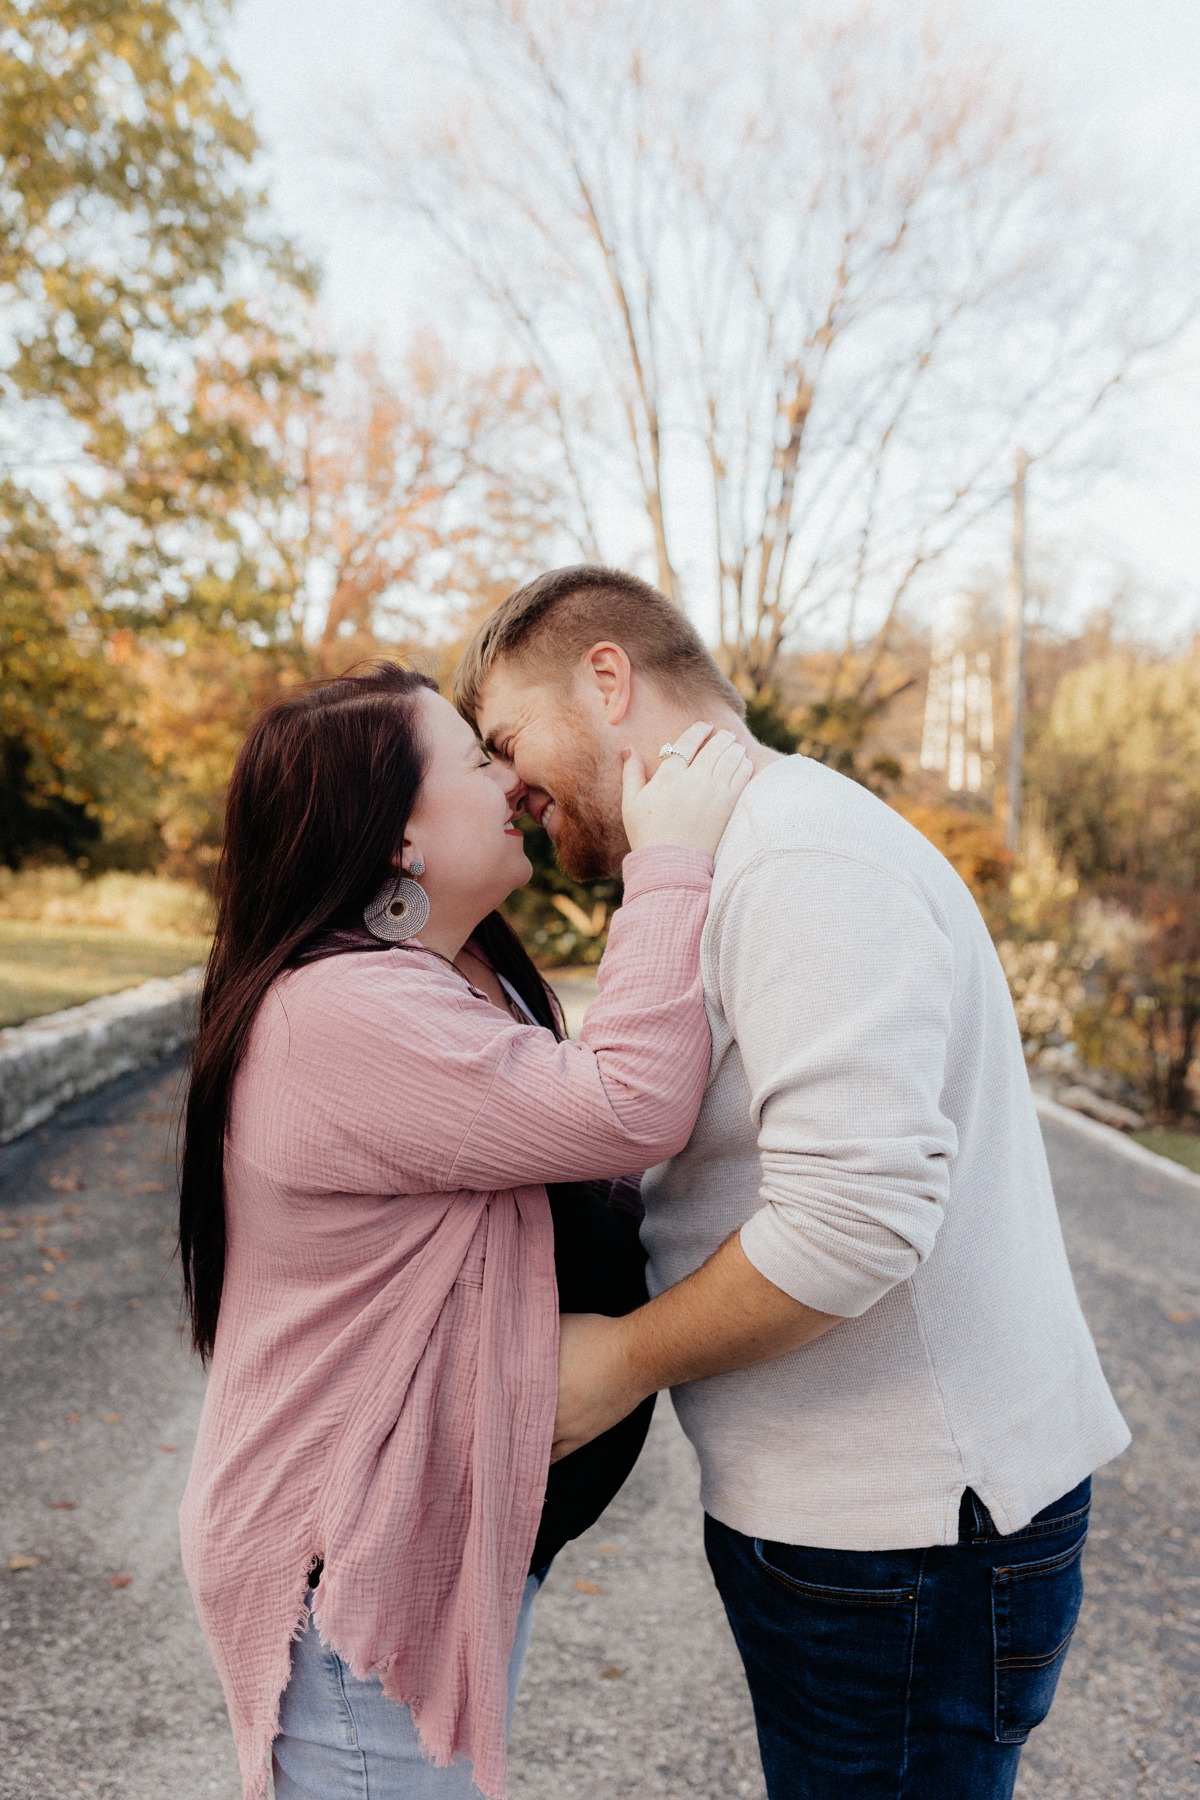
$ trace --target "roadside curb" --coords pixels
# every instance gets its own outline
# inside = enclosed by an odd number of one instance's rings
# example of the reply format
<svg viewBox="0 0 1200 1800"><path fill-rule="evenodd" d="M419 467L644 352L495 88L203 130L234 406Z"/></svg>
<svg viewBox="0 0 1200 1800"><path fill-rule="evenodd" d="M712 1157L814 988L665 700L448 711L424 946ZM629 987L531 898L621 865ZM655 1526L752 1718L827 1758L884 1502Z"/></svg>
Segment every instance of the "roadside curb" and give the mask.
<svg viewBox="0 0 1200 1800"><path fill-rule="evenodd" d="M1159 1155L1132 1141L1121 1132L1062 1105L1035 1090L1034 1101L1039 1116L1050 1119L1158 1174L1172 1177L1200 1194L1200 1176L1168 1158Z"/></svg>
<svg viewBox="0 0 1200 1800"><path fill-rule="evenodd" d="M65 1103L92 1092L120 1076L171 1054L187 1042L193 1031L203 970L195 967L175 977L152 979L134 987L0 1031L0 1144L7 1143L40 1124Z"/></svg>

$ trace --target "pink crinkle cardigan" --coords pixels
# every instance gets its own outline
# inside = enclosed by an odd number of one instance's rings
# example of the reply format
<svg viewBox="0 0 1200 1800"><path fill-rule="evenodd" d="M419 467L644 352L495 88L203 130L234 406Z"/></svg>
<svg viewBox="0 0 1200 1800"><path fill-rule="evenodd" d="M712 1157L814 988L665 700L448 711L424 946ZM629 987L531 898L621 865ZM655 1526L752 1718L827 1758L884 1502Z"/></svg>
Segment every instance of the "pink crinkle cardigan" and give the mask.
<svg viewBox="0 0 1200 1800"><path fill-rule="evenodd" d="M234 1089L226 1163L227 1264L211 1377L180 1521L185 1572L223 1683L248 1800L261 1800L312 1560L325 1564L314 1607L318 1630L361 1678L378 1673L389 1697L412 1706L425 1750L438 1764L469 1757L484 1794L504 1795L507 1664L542 1501L556 1400L557 1296L546 1182L639 1171L677 1152L687 1140L703 1094L710 1048L697 960L713 865L696 852L656 847L626 858L624 895L579 1044L510 1020L436 958L415 949L332 957L282 976L263 1003Z"/></svg>

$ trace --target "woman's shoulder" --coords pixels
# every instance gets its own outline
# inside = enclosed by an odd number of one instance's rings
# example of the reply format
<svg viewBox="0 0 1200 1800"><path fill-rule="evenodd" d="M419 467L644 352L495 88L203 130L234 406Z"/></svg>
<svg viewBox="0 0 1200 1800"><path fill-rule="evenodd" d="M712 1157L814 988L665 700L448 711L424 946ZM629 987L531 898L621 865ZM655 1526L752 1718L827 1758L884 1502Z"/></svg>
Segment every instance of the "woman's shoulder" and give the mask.
<svg viewBox="0 0 1200 1800"><path fill-rule="evenodd" d="M251 1036L253 1057L321 1064L347 1067L378 1055L418 1060L423 1066L466 1054L497 1054L504 1036L515 1028L511 1016L493 1005L450 964L417 946L350 953L327 956L282 973L267 993Z"/></svg>
<svg viewBox="0 0 1200 1800"><path fill-rule="evenodd" d="M397 1005L419 1000L422 1009L457 1010L468 991L465 981L436 957L415 948L390 947L379 951L354 951L322 957L281 973L268 993L263 1013L280 1022L334 1021L345 1018L362 1025L375 1015L394 1017Z"/></svg>
<svg viewBox="0 0 1200 1800"><path fill-rule="evenodd" d="M335 954L283 972L268 991L255 1019L240 1081L241 1091L276 1095L295 1088L310 1095L315 1112L352 1105L373 1070L386 1067L395 1077L410 1063L427 1079L439 1064L457 1056L480 1035L478 1020L473 1030L467 1020L468 1009L482 1006L456 972L428 954L404 950Z"/></svg>

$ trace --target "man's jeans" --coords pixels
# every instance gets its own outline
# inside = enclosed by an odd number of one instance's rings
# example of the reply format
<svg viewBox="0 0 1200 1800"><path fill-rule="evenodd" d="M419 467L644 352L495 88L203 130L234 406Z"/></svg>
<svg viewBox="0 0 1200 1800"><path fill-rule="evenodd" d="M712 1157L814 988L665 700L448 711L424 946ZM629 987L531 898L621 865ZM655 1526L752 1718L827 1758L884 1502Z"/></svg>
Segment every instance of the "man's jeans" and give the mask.
<svg viewBox="0 0 1200 1800"><path fill-rule="evenodd" d="M970 1490L963 1496L958 1544L921 1550L873 1553L806 1548L751 1539L707 1517L706 1552L748 1674L769 1800L1010 1800L1023 1743L1049 1711L1082 1598L1081 1554L1087 1531L1091 1484L1088 1479L1015 1534L1000 1536L984 1506Z"/></svg>

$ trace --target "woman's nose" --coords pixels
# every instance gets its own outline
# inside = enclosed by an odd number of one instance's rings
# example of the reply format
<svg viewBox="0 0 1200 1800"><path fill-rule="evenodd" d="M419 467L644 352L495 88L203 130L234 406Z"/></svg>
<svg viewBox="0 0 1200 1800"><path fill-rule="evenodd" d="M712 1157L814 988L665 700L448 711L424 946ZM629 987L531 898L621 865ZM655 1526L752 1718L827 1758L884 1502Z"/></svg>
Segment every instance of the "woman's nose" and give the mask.
<svg viewBox="0 0 1200 1800"><path fill-rule="evenodd" d="M511 764L502 765L501 781L504 792L511 804L515 805L524 797L525 785Z"/></svg>

